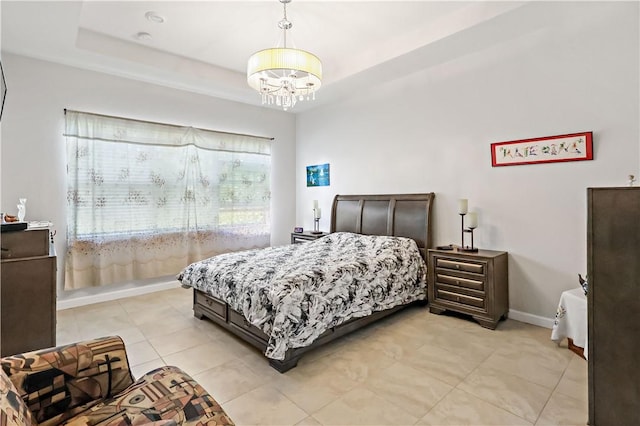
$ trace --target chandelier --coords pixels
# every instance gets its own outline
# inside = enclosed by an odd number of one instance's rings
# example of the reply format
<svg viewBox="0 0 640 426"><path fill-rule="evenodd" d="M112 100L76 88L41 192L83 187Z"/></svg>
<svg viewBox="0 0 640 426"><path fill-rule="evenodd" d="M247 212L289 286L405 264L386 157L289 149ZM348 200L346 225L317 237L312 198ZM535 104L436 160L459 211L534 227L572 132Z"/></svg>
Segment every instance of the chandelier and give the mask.
<svg viewBox="0 0 640 426"><path fill-rule="evenodd" d="M318 57L307 51L287 47L287 31L292 28L292 23L287 19L286 6L292 0L278 0L283 4L284 18L278 22L278 26L283 32L283 46L266 49L254 53L249 59L247 69L247 78L248 84L262 95L262 104L277 105L282 107L285 111L289 108L294 107L297 101L315 99L315 92L321 87L322 71L322 64Z"/></svg>

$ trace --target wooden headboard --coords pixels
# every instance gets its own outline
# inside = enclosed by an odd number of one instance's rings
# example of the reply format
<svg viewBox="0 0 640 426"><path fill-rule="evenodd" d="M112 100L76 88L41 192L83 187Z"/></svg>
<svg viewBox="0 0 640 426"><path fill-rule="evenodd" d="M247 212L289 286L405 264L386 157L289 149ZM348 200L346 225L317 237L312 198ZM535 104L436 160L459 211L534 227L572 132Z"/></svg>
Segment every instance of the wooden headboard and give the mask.
<svg viewBox="0 0 640 426"><path fill-rule="evenodd" d="M435 193L416 194L364 195L336 195L333 201L330 232L350 232L369 235L383 235L407 237L415 240L426 262L427 251L431 246L431 211Z"/></svg>

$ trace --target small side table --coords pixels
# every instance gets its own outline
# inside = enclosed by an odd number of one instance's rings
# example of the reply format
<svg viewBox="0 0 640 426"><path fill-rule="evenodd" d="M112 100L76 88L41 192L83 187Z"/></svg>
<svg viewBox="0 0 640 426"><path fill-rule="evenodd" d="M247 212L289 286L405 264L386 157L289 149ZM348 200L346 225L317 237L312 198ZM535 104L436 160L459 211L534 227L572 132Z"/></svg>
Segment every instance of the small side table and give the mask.
<svg viewBox="0 0 640 426"><path fill-rule="evenodd" d="M584 293L581 287L563 292L559 302L552 332L551 339L559 344L566 337L569 342L569 349L586 359L588 346L587 321L587 298Z"/></svg>
<svg viewBox="0 0 640 426"><path fill-rule="evenodd" d="M469 315L484 328L495 329L500 320L507 317L509 309L508 282L508 253L503 251L481 250L477 252L468 252L453 250L445 250L429 249L428 254L428 295L430 312L438 314L448 310Z"/></svg>
<svg viewBox="0 0 640 426"><path fill-rule="evenodd" d="M300 233L291 233L291 244L303 243L306 242L315 240L324 236L329 235L329 233L322 232L317 234L307 231Z"/></svg>

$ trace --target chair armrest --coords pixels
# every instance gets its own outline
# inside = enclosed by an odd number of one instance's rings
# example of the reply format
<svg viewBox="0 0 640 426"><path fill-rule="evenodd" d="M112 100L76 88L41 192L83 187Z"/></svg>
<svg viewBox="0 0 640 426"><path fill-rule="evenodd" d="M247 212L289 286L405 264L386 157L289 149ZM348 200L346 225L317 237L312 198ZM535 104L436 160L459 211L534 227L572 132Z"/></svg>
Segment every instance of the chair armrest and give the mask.
<svg viewBox="0 0 640 426"><path fill-rule="evenodd" d="M124 343L119 336L100 338L11 356L0 359L1 366L16 388L38 424L58 424L106 398L123 390L134 382L128 363Z"/></svg>

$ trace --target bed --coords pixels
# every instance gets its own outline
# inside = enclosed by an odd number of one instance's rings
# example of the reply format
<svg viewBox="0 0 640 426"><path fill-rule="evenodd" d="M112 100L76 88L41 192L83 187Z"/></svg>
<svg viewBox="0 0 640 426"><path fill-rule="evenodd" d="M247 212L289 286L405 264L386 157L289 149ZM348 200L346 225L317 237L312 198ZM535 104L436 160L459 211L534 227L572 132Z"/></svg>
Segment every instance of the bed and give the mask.
<svg viewBox="0 0 640 426"><path fill-rule="evenodd" d="M281 373L293 368L304 353L412 305L426 303L426 254L431 245L431 211L434 193L375 195L335 195L332 206L330 235L305 243L225 254L191 264L178 275L183 287L194 288L194 315L201 319L206 318L225 328L264 352L271 366Z"/></svg>

